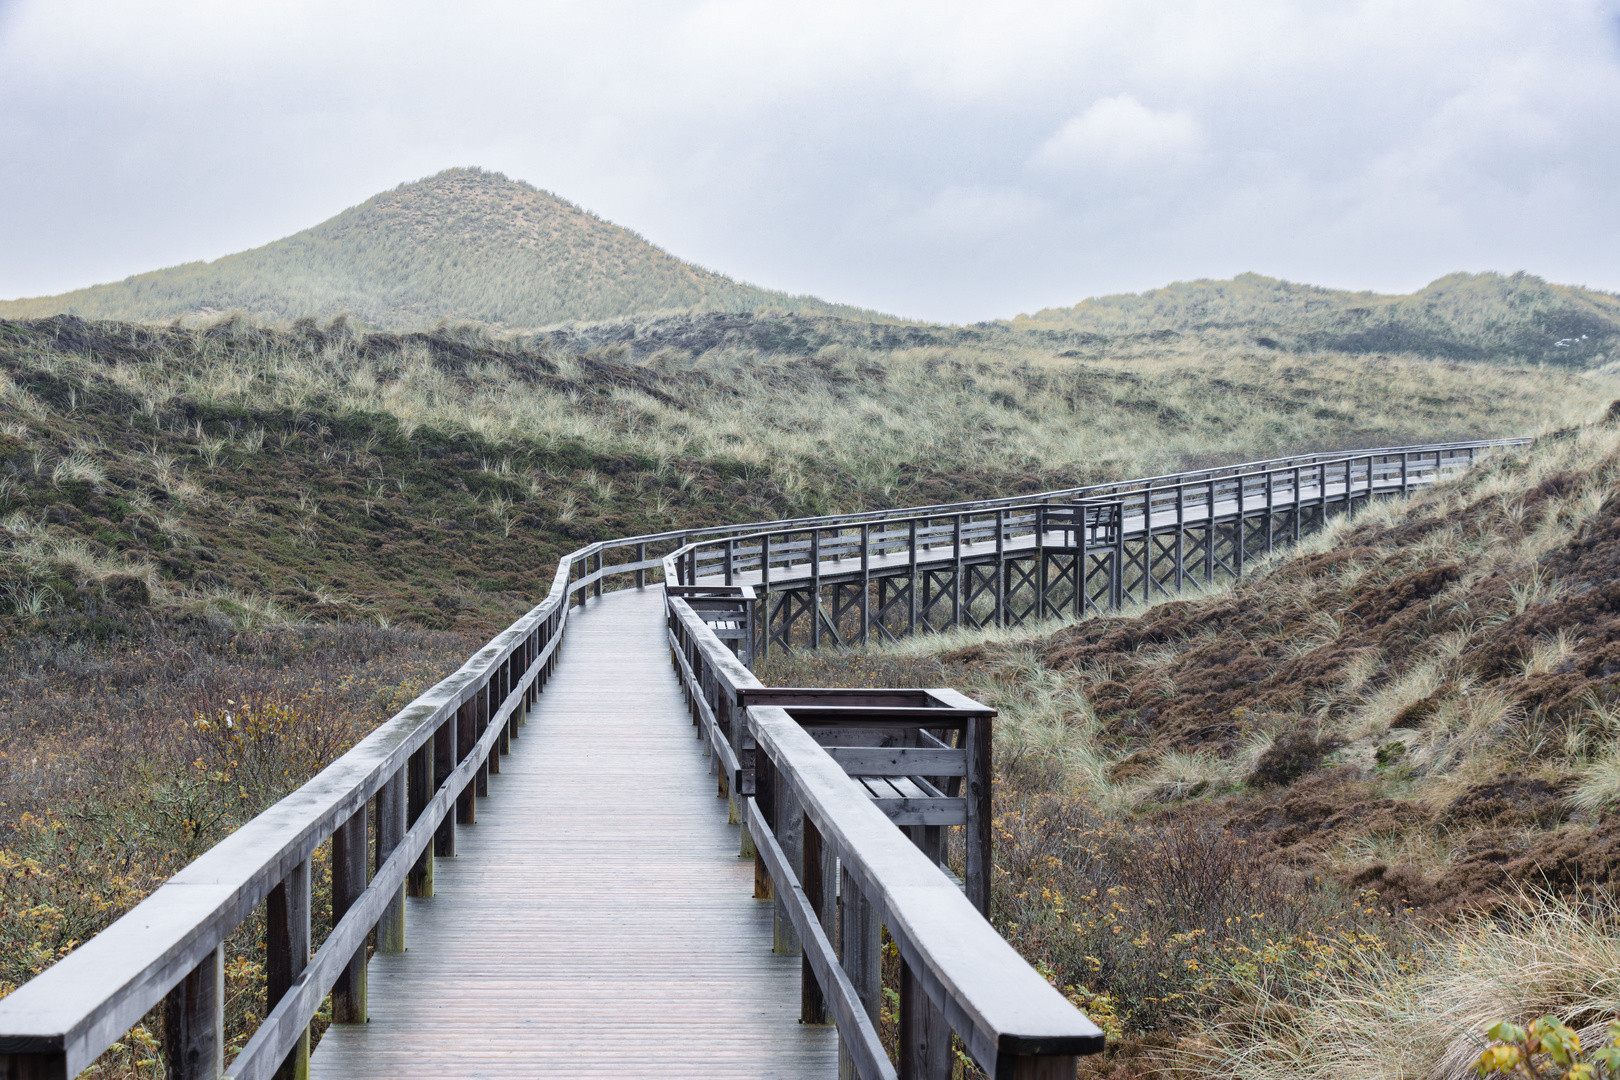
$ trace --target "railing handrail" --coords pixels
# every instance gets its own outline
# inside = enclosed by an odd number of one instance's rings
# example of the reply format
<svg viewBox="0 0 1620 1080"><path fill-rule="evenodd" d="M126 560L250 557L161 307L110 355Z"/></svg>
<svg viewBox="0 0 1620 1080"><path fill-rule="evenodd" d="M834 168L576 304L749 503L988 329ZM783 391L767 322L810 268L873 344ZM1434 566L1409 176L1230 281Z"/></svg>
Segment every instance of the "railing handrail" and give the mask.
<svg viewBox="0 0 1620 1080"><path fill-rule="evenodd" d="M838 515L822 515L661 532L601 541L565 556L565 560L585 558L601 550L613 550L631 545L681 541L693 542L703 538L740 538L772 532L799 531L816 527L947 515L979 508L989 509L1039 503L1089 492L1153 485L1183 477L1189 484L1199 477L1215 478L1273 466L1278 469L1294 467L1294 463L1328 463L1424 451L1480 449L1530 444L1532 437L1507 438L1406 445L1288 456L1196 470L1189 470L1124 481L1096 483L1003 498L910 506ZM634 565L624 564L614 573L635 569ZM651 558L642 565L654 566L661 560Z"/></svg>
<svg viewBox="0 0 1620 1080"><path fill-rule="evenodd" d="M1375 448L1320 454L1306 454L1118 482L1095 484L1022 496L812 518L788 519L720 530L697 530L640 538L638 543L659 539L684 539L688 541L659 559L669 580L677 580L679 558L696 551L698 559L713 562L724 557L718 552L705 552L707 545L748 541L779 535L876 522L899 524L946 518L988 510L1038 510L1061 498L1091 504L1173 493L1179 487L1206 486L1212 482L1246 482L1271 476L1291 474L1297 468L1354 464L1404 455L1429 454L1528 445L1533 438L1520 437ZM799 541L779 550L783 553L802 550L808 542ZM934 533L949 532L948 521L931 526ZM841 542L846 546L859 547L854 539Z"/></svg>
<svg viewBox="0 0 1620 1080"><path fill-rule="evenodd" d="M363 806L448 717L480 691L520 645L554 614L566 622L568 594L581 586L568 582L569 558L558 567L548 597L481 648L455 672L430 688L314 777L208 849L108 927L0 1001L0 1054L65 1054L69 1076L81 1071L156 1005L172 987L203 961L289 873ZM561 641L560 623L531 667L538 668Z"/></svg>
<svg viewBox="0 0 1620 1080"><path fill-rule="evenodd" d="M755 741L755 761L764 753L791 789L794 800L854 882L864 902L875 905L918 986L989 1074L998 1077L1003 1058L1068 1057L1099 1052L1104 1034L1017 953L955 882L882 813L836 760L781 706L753 705L746 708L746 729ZM712 749L730 770L739 770L735 747L715 709L736 716L743 691L766 689L680 596L665 597L672 625L685 632L671 643ZM834 962L816 980L840 1019L840 1037L862 1066L857 1071L863 1078L892 1076L881 1045L856 1002L837 999L850 989L835 984ZM726 779L757 851L769 843L764 815ZM779 851L766 864L779 864L772 874L779 890L800 887L793 868Z"/></svg>

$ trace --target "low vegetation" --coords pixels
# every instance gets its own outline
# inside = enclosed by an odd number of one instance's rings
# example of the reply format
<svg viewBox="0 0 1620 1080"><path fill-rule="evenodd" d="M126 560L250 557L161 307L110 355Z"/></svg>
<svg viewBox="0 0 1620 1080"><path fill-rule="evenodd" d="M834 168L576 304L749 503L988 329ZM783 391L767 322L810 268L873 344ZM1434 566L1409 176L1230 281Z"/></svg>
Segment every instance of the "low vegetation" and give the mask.
<svg viewBox="0 0 1620 1080"><path fill-rule="evenodd" d="M1098 1075L1209 1077L1459 1077L1473 1074L1491 1025L1560 1015L1592 1050L1620 1014L1614 974L1620 960L1615 678L1620 606L1614 574L1620 494L1620 426L1612 419L1556 434L1409 501L1377 504L1209 594L1039 631L927 638L870 654L777 657L764 677L777 684L859 685L876 672L899 684L954 684L1000 708L995 920L1060 987L1121 1034L1107 1058L1088 1064Z"/></svg>
<svg viewBox="0 0 1620 1080"><path fill-rule="evenodd" d="M1286 352L1419 353L1457 360L1490 360L1589 368L1614 361L1620 342L1620 296L1579 287L1554 285L1528 274L1460 273L1440 278L1412 295L1388 295L1327 289L1248 274L1229 280L1180 282L1144 293L1089 298L1069 308L1048 309L1012 320L1015 330L1070 334L1093 341L1156 335L1161 338L1195 334L1209 339L1239 340Z"/></svg>
<svg viewBox="0 0 1620 1080"><path fill-rule="evenodd" d="M0 657L8 718L0 731L0 939L7 943L0 980L15 985L96 931L216 839L306 778L536 600L561 554L595 539L687 526L1013 493L1296 451L1523 432L1566 423L1613 393L1603 376L1325 353L1305 359L1246 345L1213 350L1191 341L1061 349L986 335L893 341L809 314L722 320L717 341L714 320L691 315L648 322L617 340L588 340L609 325L503 338L467 325L411 334L364 333L342 320L270 329L237 317L187 328L52 319L0 323ZM1264 951L1277 939L1303 956L1346 933L1378 956L1413 939L1404 912L1442 879L1397 870L1346 879L1349 854L1279 858L1286 845L1231 813L1250 789L1232 761L1288 744L1279 706L1256 704L1240 744L1182 745L1133 705L1131 729L1094 685L1107 660L1078 658L1113 620L1064 631L1041 644L1010 641L946 655L847 658L864 680L895 683L931 664L995 697L1007 716L1000 905L1009 934L1072 994L1139 1048L1184 1016L1215 1025L1244 956L1266 972L1295 962ZM1198 885L1136 865L1130 877L1106 878L1042 823L1059 821L1090 849L1210 860ZM231 1038L240 1040L263 1005L259 930L250 922L230 943ZM156 1075L152 1027L135 1030L98 1067L102 1076ZM1527 663L1553 674L1589 640L1538 633ZM1603 743L1591 736L1573 790L1604 801ZM1542 500L1500 515L1550 545ZM1108 919L1102 898L1155 890L1162 903ZM1585 486L1556 494L1567 518L1594 498ZM1544 597L1555 583L1514 577L1511 596ZM1512 504L1515 479L1500 473L1489 506ZM1331 710L1314 721L1326 747L1340 723ZM1602 449L1587 435L1557 445L1584 446L1583 469ZM1136 679L1122 658L1114 682ZM1382 685L1370 675L1345 695Z"/></svg>

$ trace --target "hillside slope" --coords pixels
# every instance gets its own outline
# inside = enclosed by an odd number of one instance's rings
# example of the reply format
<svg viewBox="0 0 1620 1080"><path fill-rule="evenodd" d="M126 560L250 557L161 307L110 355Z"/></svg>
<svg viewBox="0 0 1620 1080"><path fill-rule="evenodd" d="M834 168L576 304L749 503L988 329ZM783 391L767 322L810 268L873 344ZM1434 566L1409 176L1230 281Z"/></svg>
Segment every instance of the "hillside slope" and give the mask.
<svg viewBox="0 0 1620 1080"><path fill-rule="evenodd" d="M376 196L312 228L264 246L218 259L158 270L56 296L0 302L0 318L23 318L69 313L92 319L151 321L238 311L284 323L306 316L326 318L345 312L362 322L380 328L417 329L443 319L476 321L502 328L535 328L571 320L602 320L668 310L750 311L771 309L870 318L873 313L746 285L680 260L638 236L553 195L495 173L472 169L453 169Z"/></svg>
<svg viewBox="0 0 1620 1080"><path fill-rule="evenodd" d="M995 919L1013 943L1119 1034L1108 1058L1086 1063L1089 1076L1204 1079L1471 1077L1486 1025L1559 1013L1596 1035L1615 1014L1613 974L1620 933L1620 402L1601 421L1551 434L1409 499L1382 502L1250 567L1242 579L1200 594L1060 627L926 639L864 654L776 657L761 677L774 685L952 685L999 708Z"/></svg>
<svg viewBox="0 0 1620 1080"><path fill-rule="evenodd" d="M1116 339L1141 335L1234 332L1265 347L1296 351L1330 350L1352 353L1412 353L1456 360L1488 360L1547 363L1586 368L1614 359L1620 344L1620 296L1574 286L1554 285L1528 274L1460 273L1441 278L1412 295L1392 295L1334 290L1248 274L1226 281L1196 280L1142 293L1090 298L1068 308L1047 309L1012 319L1008 325L1016 329L1088 339Z"/></svg>

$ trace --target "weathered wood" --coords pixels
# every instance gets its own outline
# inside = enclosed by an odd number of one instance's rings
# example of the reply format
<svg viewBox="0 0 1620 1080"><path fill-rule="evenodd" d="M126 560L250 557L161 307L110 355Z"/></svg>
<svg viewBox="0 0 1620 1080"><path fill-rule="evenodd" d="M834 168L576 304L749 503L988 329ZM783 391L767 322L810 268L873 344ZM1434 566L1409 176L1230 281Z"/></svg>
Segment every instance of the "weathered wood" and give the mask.
<svg viewBox="0 0 1620 1080"><path fill-rule="evenodd" d="M457 744L459 721L462 710L458 709L442 723L434 734L433 748L434 780L433 787L435 791L443 785L459 763ZM438 827L433 851L436 858L454 857L456 853L456 824L461 812L458 798L457 814L445 818Z"/></svg>
<svg viewBox="0 0 1620 1080"><path fill-rule="evenodd" d="M166 998L164 1047L168 1080L214 1080L222 1072L224 1045L224 955L222 944L169 992Z"/></svg>
<svg viewBox="0 0 1620 1080"><path fill-rule="evenodd" d="M425 809L436 787L434 779L435 742L429 742L411 755L407 768L407 826L414 825ZM430 847L421 854L407 878L406 895L412 897L431 897L433 893L434 852Z"/></svg>
<svg viewBox="0 0 1620 1080"><path fill-rule="evenodd" d="M333 834L331 845L331 889L332 921L335 926L359 900L366 887L368 878L367 863L368 832L365 806ZM332 1018L334 1023L364 1024L367 1018L366 947L363 943L345 966L332 991Z"/></svg>
<svg viewBox="0 0 1620 1080"><path fill-rule="evenodd" d="M405 770L396 773L376 795L376 869L380 868L402 841L408 826ZM405 886L400 886L376 927L376 947L378 952L395 953L406 951Z"/></svg>
<svg viewBox="0 0 1620 1080"><path fill-rule="evenodd" d="M671 669L658 662L668 650L657 591L622 590L576 613L563 661L480 812L480 824L460 835L457 858L438 864L435 899L410 903L411 949L403 955L374 955L370 971L370 1024L329 1028L314 1058L315 1077L385 1076L402 1080L560 1075L712 1077L716 1080L825 1078L835 1070L836 1031L798 1024L800 959L771 954L771 907L751 900L751 865L736 858L736 837L710 784Z"/></svg>
<svg viewBox="0 0 1620 1080"><path fill-rule="evenodd" d="M813 915L824 931L835 922L828 914L836 902L835 895L828 887L833 870L833 863L813 822L801 815L802 888ZM824 1024L831 1021L827 1001L821 985L823 976L817 974L816 967L809 954L814 947L806 944L801 975L801 1023ZM812 932L806 929L800 932L801 939Z"/></svg>
<svg viewBox="0 0 1620 1080"><path fill-rule="evenodd" d="M0 1077L4 1080L68 1080L65 1055L59 1052L32 1054L10 1054L0 1053Z"/></svg>
<svg viewBox="0 0 1620 1080"><path fill-rule="evenodd" d="M266 960L267 1011L275 1008L303 975L309 961L311 938L311 883L309 862L304 862L295 867L271 893L267 902L267 937ZM306 1026L294 1047L274 1073L276 1080L304 1080L308 1075L310 1052L309 1034Z"/></svg>
<svg viewBox="0 0 1620 1080"><path fill-rule="evenodd" d="M787 868L796 881L802 879L802 845L803 813L790 783L777 773L774 778L771 794L776 804L772 820L774 838L784 853ZM773 951L782 955L798 955L803 949L785 898L779 890L776 895L773 925Z"/></svg>
<svg viewBox="0 0 1620 1080"><path fill-rule="evenodd" d="M975 718L968 726L965 743L967 766L965 781L965 879L968 899L984 918L990 917L990 878L993 866L992 831L992 781L993 773L991 724L989 720Z"/></svg>
<svg viewBox="0 0 1620 1080"><path fill-rule="evenodd" d="M862 776L965 776L967 770L965 754L962 750L909 747L871 748L840 746L827 746L828 754L851 775Z"/></svg>
<svg viewBox="0 0 1620 1080"><path fill-rule="evenodd" d="M884 913L862 892L860 883L846 866L841 869L840 902L840 935L839 950L842 969L847 974L858 1001L871 1023L878 1023L881 1004L881 954L880 931ZM839 1076L858 1079L863 1076L859 1059L847 1040L840 1039Z"/></svg>
<svg viewBox="0 0 1620 1080"><path fill-rule="evenodd" d="M807 817L816 825L825 843L836 848L842 869L845 927L858 927L865 916L859 904L866 901L881 910L881 917L919 984L978 1062L995 1076L1000 1062L1031 1054L1063 1056L1100 1051L1103 1035L1017 955L941 870L877 810L864 790L860 789L782 708L753 707L748 718L760 751L793 783ZM859 948L859 929L844 939Z"/></svg>
<svg viewBox="0 0 1620 1080"><path fill-rule="evenodd" d="M481 690L465 702L458 711L455 729L455 748L452 759L457 765L466 758L479 733L478 724ZM470 825L476 822L476 802L477 778L458 794L455 821L456 825Z"/></svg>
<svg viewBox="0 0 1620 1080"><path fill-rule="evenodd" d="M875 1080L894 1080L896 1075L877 1032L875 1021L846 969L842 953L836 950L801 885L794 880L785 855L774 840L755 799L745 801L745 817L750 827L760 834L761 862L780 884L774 886L790 899L790 910L807 948L803 959L827 992L824 998L838 1030L840 1073Z"/></svg>
<svg viewBox="0 0 1620 1080"><path fill-rule="evenodd" d="M931 1002L907 964L902 959L900 985L899 1080L951 1080L953 1065L950 1028L941 1010Z"/></svg>

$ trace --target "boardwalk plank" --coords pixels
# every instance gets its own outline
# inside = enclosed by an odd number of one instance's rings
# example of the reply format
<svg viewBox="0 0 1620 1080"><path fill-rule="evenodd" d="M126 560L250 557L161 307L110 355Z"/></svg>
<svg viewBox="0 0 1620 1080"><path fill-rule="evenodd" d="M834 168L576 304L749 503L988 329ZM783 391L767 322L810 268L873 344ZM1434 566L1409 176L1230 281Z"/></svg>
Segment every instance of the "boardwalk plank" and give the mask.
<svg viewBox="0 0 1620 1080"><path fill-rule="evenodd" d="M464 1077L831 1077L837 1070L833 1029L798 1024L800 958L771 954L771 906L753 900L753 865L737 858L737 838L718 799L667 658L658 590L609 593L572 616L561 664L478 808L477 824L458 828L457 856L435 866L434 898L407 900L408 951L376 955L370 964L370 1024L328 1029L311 1063L314 1078L392 1077L449 1080Z"/></svg>

